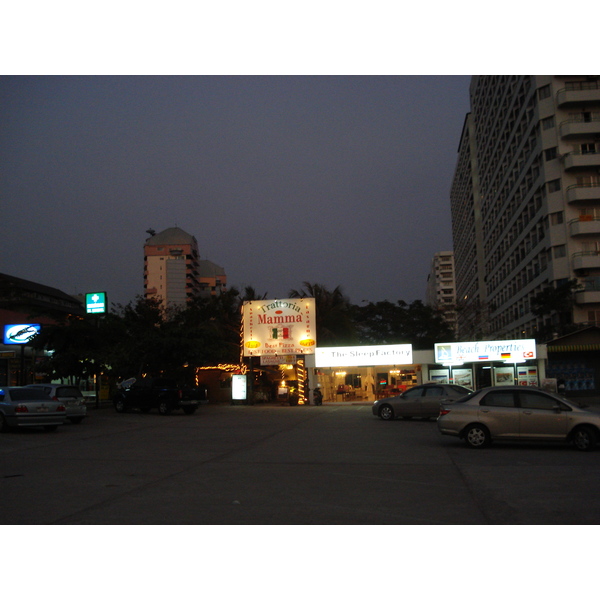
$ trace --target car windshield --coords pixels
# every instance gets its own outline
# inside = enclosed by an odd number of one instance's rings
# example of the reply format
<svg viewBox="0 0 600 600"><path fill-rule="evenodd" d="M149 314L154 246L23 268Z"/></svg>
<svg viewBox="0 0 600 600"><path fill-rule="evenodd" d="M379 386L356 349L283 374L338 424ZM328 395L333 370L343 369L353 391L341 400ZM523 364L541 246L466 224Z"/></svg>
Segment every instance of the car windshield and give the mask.
<svg viewBox="0 0 600 600"><path fill-rule="evenodd" d="M36 401L34 400L43 401L49 399L47 395L41 389L27 388L15 388L10 391L10 397L12 401L25 401L29 400Z"/></svg>
<svg viewBox="0 0 600 600"><path fill-rule="evenodd" d="M471 392L467 395L455 401L456 404L461 403L467 402L469 400L473 397L479 393L476 391L472 391L474 392Z"/></svg>
<svg viewBox="0 0 600 600"><path fill-rule="evenodd" d="M81 391L76 387L73 386L69 387L64 387L58 388L56 393L57 397L62 398L81 397L82 395Z"/></svg>

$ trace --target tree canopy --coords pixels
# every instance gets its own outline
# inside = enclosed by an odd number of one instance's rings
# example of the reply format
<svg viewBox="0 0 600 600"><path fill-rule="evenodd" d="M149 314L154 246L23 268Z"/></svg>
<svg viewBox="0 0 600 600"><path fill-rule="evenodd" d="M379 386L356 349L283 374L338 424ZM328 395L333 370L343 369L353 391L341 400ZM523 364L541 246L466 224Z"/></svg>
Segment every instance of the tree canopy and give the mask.
<svg viewBox="0 0 600 600"><path fill-rule="evenodd" d="M184 307L164 310L159 301L140 297L125 305L113 305L113 311L103 316L73 317L66 323L45 327L32 343L38 348L50 350L51 354L43 368L54 378L78 377L84 378L99 372L109 373L115 378L138 377L145 373L151 375L165 374L191 383L194 367L240 362L240 338L241 308L244 301L267 298L267 294L261 294L251 287L246 287L242 295L235 287L217 296L195 298ZM317 339L320 346L337 346L412 343L415 349L431 348L436 341L453 341L452 332L441 316L419 300L408 304L400 299L395 303L383 301L361 306L352 305L339 286L331 290L321 284L304 282L301 288L289 292L290 297L315 297Z"/></svg>

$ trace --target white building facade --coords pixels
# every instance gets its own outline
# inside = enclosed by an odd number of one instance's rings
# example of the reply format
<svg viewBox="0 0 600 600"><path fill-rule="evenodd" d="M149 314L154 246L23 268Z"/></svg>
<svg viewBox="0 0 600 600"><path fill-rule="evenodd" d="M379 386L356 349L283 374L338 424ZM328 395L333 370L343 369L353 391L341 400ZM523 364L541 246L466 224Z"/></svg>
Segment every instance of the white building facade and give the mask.
<svg viewBox="0 0 600 600"><path fill-rule="evenodd" d="M570 317L573 323L580 326L600 324L600 79L596 76L476 76L471 80L471 110L465 120L451 192L451 204L459 333L460 339L518 339L538 337L541 331L550 331L558 316L554 314L535 316L532 311L532 299L541 292L575 280L580 285Z"/></svg>
<svg viewBox="0 0 600 600"><path fill-rule="evenodd" d="M426 300L426 304L431 307L440 312L444 318L456 334L457 330L456 301L456 295L454 271L454 253L451 251L443 251L435 254L432 260L430 272L427 279Z"/></svg>

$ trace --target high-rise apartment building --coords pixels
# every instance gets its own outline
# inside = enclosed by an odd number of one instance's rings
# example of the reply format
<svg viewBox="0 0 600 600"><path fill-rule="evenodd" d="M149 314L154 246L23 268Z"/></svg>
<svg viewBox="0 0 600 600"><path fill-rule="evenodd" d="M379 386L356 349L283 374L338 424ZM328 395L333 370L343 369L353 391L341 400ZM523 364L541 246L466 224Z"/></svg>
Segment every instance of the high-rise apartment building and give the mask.
<svg viewBox="0 0 600 600"><path fill-rule="evenodd" d="M196 238L177 227L171 227L159 233L149 230L151 237L147 239L144 248L144 284L145 296L160 298L164 307L183 306L190 299L203 295L218 294L226 289L226 276L223 268L207 261L201 261Z"/></svg>
<svg viewBox="0 0 600 600"><path fill-rule="evenodd" d="M515 339L547 336L558 323L560 315L554 312L536 317L532 311L532 300L541 292L576 280L581 287L569 316L574 325L600 324L600 78L596 76L474 76L470 88L471 110L465 119L451 192L451 204L459 334L462 339Z"/></svg>
<svg viewBox="0 0 600 600"><path fill-rule="evenodd" d="M454 254L450 251L435 253L431 263L431 269L427 279L426 300L426 304L438 311L457 334L456 297L454 271Z"/></svg>

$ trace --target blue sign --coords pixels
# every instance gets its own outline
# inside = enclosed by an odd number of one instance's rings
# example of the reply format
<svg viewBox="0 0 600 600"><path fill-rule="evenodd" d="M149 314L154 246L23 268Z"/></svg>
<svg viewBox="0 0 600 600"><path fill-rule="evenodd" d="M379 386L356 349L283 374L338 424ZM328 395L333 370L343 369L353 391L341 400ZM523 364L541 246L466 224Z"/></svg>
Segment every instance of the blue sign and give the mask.
<svg viewBox="0 0 600 600"><path fill-rule="evenodd" d="M15 325L4 325L4 335L3 344L26 344L36 335L41 331L41 324L17 324Z"/></svg>

